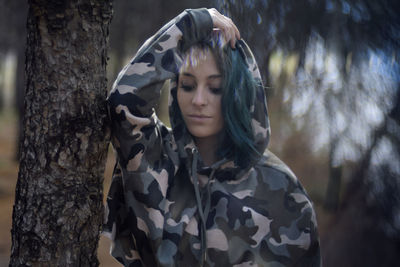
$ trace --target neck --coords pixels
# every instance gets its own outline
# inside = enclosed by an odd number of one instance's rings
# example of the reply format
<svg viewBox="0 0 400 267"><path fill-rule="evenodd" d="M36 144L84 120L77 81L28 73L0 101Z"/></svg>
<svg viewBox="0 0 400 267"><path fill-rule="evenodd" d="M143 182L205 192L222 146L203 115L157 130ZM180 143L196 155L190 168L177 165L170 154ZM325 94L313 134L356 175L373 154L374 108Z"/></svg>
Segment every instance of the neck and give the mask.
<svg viewBox="0 0 400 267"><path fill-rule="evenodd" d="M195 138L195 142L199 152L203 161L206 166L210 166L215 163L218 159L216 155L216 151L218 147L218 140L217 136L211 136L213 137L201 138Z"/></svg>

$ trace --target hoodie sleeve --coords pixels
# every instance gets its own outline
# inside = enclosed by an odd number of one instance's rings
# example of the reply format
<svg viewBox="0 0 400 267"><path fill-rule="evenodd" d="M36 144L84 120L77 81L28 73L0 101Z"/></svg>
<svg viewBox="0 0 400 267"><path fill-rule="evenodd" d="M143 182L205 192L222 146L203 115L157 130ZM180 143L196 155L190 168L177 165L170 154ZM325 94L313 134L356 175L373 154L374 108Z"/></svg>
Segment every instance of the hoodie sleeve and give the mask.
<svg viewBox="0 0 400 267"><path fill-rule="evenodd" d="M303 209L303 218L311 217L309 221L309 227L306 229L309 229L310 243L308 248L305 252L297 261L294 266L303 267L322 267L322 262L320 252L320 245L318 232L315 212L310 201Z"/></svg>
<svg viewBox="0 0 400 267"><path fill-rule="evenodd" d="M206 38L212 32L212 20L206 8L195 10L186 10L164 26L153 36L144 43L130 63L123 68L115 82L108 98L108 102L112 126L113 137L112 142L118 153L120 160L121 167L129 171L144 171L151 164L153 155L155 161L162 148L162 131L155 126L159 123L153 108L157 104L162 86L167 79L174 78L178 73L181 62L181 52L194 43Z"/></svg>

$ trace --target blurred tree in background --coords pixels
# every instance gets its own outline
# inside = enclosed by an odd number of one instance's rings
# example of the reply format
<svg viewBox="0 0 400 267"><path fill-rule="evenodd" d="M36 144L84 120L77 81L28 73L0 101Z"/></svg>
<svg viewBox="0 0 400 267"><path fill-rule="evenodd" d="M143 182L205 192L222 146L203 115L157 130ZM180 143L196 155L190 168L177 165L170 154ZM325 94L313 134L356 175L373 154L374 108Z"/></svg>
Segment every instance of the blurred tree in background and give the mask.
<svg viewBox="0 0 400 267"><path fill-rule="evenodd" d="M19 141L22 136L22 126L24 107L25 75L24 76L25 64L26 29L26 21L28 5L26 0L16 0L12 1L0 0L0 62L0 75L4 80L0 80L0 108L6 106L15 106L18 119L18 136L16 145L17 147L15 158L19 158ZM5 85L6 81L4 81L10 77L5 77L6 70L4 64L6 55L15 55L16 61L16 65L14 77L15 81L7 81L13 84L14 88L14 103L5 103L5 101L10 101L10 99L4 99Z"/></svg>

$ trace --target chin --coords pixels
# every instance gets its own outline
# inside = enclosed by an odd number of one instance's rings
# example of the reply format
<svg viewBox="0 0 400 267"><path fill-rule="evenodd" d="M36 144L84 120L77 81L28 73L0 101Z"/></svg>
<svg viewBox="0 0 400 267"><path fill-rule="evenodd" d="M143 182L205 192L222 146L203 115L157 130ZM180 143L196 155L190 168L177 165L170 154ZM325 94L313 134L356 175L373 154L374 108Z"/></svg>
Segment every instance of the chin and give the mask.
<svg viewBox="0 0 400 267"><path fill-rule="evenodd" d="M189 129L189 131L194 138L204 139L209 138L214 138L218 136L219 132L211 131L197 130Z"/></svg>
<svg viewBox="0 0 400 267"><path fill-rule="evenodd" d="M206 133L193 131L192 133L191 131L192 136L196 138L206 138L212 136L214 136L214 134L210 134Z"/></svg>

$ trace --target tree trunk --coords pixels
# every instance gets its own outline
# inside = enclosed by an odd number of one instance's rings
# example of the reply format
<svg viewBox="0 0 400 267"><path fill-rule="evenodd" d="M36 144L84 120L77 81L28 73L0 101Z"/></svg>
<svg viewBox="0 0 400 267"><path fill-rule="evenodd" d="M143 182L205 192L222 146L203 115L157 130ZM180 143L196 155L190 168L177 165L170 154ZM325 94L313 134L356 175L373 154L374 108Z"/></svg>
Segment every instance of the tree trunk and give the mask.
<svg viewBox="0 0 400 267"><path fill-rule="evenodd" d="M328 183L325 197L324 206L325 210L334 212L338 209L340 202L340 192L341 186L342 170L342 166L336 166L338 167L333 166L332 161L330 161L329 168L329 179Z"/></svg>
<svg viewBox="0 0 400 267"><path fill-rule="evenodd" d="M329 178L325 196L324 206L325 210L332 212L336 212L339 206L340 202L340 195L342 175L342 165L336 166L334 159L334 155L337 150L337 147L340 140L340 136L338 134L337 126L334 113L335 113L335 106L333 103L333 98L327 99L326 109L328 113L328 118L330 118L331 122L329 125L329 133L330 137L329 148Z"/></svg>
<svg viewBox="0 0 400 267"><path fill-rule="evenodd" d="M106 87L106 72L108 29L112 14L112 0L82 0L60 1L30 0L27 27L26 71L27 83L25 101L24 136L21 142L21 158L13 213L11 266L98 266L97 247L103 218L102 185L109 135L105 100L107 92Z"/></svg>

